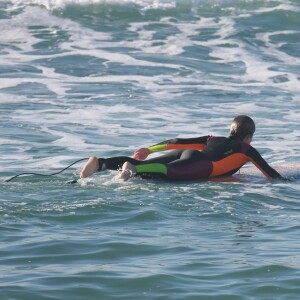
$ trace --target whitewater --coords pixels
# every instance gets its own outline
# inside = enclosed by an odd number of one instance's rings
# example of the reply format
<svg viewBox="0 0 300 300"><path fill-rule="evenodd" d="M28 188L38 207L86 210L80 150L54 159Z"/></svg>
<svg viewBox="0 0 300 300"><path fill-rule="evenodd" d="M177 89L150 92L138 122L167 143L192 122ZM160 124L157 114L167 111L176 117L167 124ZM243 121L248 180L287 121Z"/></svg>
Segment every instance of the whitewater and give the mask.
<svg viewBox="0 0 300 300"><path fill-rule="evenodd" d="M55 177L25 176L8 183L6 179L20 172L53 173L79 159L93 155L104 157L123 155L131 156L136 149L177 137L194 137L204 135L228 135L231 121L237 114L247 114L255 120L257 129L252 144L273 167L298 170L300 158L299 104L300 100L300 3L296 0L203 0L105 0L14 0L0 2L0 194L0 299L186 299L297 299L300 291L299 195L299 177L290 182L269 181L249 168L233 182L187 182L171 183L141 180L136 178L124 183L116 178L117 172L105 172L71 185L66 182L78 178L83 161Z"/></svg>

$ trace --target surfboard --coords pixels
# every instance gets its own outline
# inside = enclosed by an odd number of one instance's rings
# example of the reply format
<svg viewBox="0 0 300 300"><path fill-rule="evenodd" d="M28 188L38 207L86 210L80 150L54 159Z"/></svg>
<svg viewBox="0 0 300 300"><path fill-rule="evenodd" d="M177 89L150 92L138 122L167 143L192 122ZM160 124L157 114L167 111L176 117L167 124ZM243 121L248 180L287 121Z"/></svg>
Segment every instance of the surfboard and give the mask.
<svg viewBox="0 0 300 300"><path fill-rule="evenodd" d="M276 171L280 173L283 177L291 179L300 179L300 161L298 162L290 162L278 163L270 164ZM235 174L234 173L234 177L239 178L258 178L256 179L261 178L261 179L266 178L255 166L249 164L241 168L240 171Z"/></svg>

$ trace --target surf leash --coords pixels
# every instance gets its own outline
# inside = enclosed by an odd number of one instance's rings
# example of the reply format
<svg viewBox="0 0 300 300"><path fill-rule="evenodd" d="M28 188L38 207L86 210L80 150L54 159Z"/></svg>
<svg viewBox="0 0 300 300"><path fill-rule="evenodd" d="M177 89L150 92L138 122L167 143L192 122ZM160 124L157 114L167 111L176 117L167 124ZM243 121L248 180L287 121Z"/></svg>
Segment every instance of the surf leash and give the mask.
<svg viewBox="0 0 300 300"><path fill-rule="evenodd" d="M76 164L80 162L89 159L87 158L83 158L74 162L61 170L60 171L49 174L38 173L34 172L26 172L20 173L4 181L6 182L10 182L17 178L18 177L26 175L44 176L45 177L50 176L54 176L59 174L63 172L71 167ZM66 183L75 183L78 181L76 180L71 180Z"/></svg>

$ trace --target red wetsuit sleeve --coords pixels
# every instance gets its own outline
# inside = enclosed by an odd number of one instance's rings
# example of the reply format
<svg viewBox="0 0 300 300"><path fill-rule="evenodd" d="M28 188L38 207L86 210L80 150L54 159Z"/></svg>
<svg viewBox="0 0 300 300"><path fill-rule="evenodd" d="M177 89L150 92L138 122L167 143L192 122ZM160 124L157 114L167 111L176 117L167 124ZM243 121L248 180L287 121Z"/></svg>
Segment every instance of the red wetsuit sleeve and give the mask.
<svg viewBox="0 0 300 300"><path fill-rule="evenodd" d="M150 152L150 153L167 150L180 149L186 149L203 150L206 146L209 136L201 136L203 137L189 138L178 138L167 140L155 145L151 146L148 148Z"/></svg>
<svg viewBox="0 0 300 300"><path fill-rule="evenodd" d="M249 150L247 151L247 155L252 163L268 178L274 178L283 179L283 177L274 169L265 161L256 149L250 146Z"/></svg>

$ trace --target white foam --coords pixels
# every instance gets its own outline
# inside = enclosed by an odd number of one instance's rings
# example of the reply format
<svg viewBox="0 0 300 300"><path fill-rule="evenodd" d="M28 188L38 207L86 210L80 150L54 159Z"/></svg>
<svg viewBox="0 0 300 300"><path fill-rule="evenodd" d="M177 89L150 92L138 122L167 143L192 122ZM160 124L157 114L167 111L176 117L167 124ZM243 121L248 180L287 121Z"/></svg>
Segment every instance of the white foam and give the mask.
<svg viewBox="0 0 300 300"><path fill-rule="evenodd" d="M22 84L33 83L42 84L57 95L50 99L36 98L31 99L25 96L0 94L0 103L17 104L15 109L9 113L9 120L15 123L38 125L35 130L52 138L49 146L58 146L75 153L81 151L88 155L93 152L118 151L136 148L138 143L154 143L159 142L155 136L167 138L177 136L187 137L205 134L227 134L229 123L233 114L245 113L254 115L258 124L258 140L253 142L255 146L271 149L266 156L275 161L284 155L298 157L300 134L298 128L288 128L297 125L300 111L295 108L295 102L300 100L295 95L289 107L283 95L259 102L233 101L224 103L221 93L236 92L255 94L267 86L294 92L299 92L299 81L295 73L271 70L277 62L292 66L293 58L279 49L284 43L272 43L272 37L277 34L292 35L294 31L282 31L260 34L255 37L262 43L261 53L273 57L275 62L265 61L258 50L234 37L237 31L235 17L202 18L186 21L173 18L163 18L157 21L139 22L131 22L129 30L139 37L135 40L114 41L112 35L87 28L73 21L55 16L44 9L28 6L11 19L0 19L3 43L17 47L8 47L0 57L0 64L10 66L29 65L41 72L35 73L33 77L1 78L0 88L13 88ZM86 55L104 60L107 67L114 63L125 66L134 66L157 67L158 71L152 75L96 75L81 77L58 73L54 68L43 66L38 60L65 58L74 55ZM204 46L210 54L208 61L221 66L232 62L244 62L245 68L244 74L205 74L196 66L187 67L176 63L176 56L184 53L189 46ZM113 88L108 94L98 95L94 92L82 92L87 94L82 103L75 101L73 96L81 93L72 94L71 89L84 84L102 84L105 83L128 84L128 94L130 88L145 91L144 97L150 100L146 108L136 100L123 105L121 97L112 104L104 105L99 99L119 98ZM65 31L70 38L59 45L60 53L42 55L36 53L34 45L44 40L37 37L28 29L28 25L43 26L54 35L60 30ZM35 161L29 151L40 147L40 143L21 142L12 138L10 145L14 145L17 150L9 155L9 159L21 161L33 167L55 165L63 165L62 160L69 159L67 155ZM41 3L51 9L62 7L68 3L75 4L84 4L88 1L33 1L15 1L20 5ZM173 63L155 63L121 50L123 48L135 49L130 53L162 55L172 59ZM174 28L176 34L154 39L160 29L154 29L156 22ZM202 91L215 91L220 94L220 102L212 105ZM198 41L199 33L212 28L214 32L207 41ZM199 101L183 102L184 96L199 92ZM33 106L37 103L49 104L49 108L38 108L34 110L24 107L25 102ZM184 76L180 72L160 73L159 67L185 70ZM282 118L266 118L262 111L271 107L273 114ZM287 82L274 82L273 77L285 75ZM94 138L91 143L88 134L91 128ZM267 131L270 141L261 138ZM121 48L120 52L111 52L110 48ZM155 6L156 1L149 1L150 5ZM164 5L163 1L158 1L157 5ZM141 136L137 141L133 138L137 135ZM7 138L0 141L8 144ZM287 127L286 133L279 131ZM144 1L131 1L140 4ZM97 3L102 1L91 1Z"/></svg>
<svg viewBox="0 0 300 300"><path fill-rule="evenodd" d="M31 5L40 5L45 7L49 10L59 9L63 9L69 5L79 5L84 6L88 5L103 4L110 3L108 4L129 5L133 5L140 6L142 10L157 9L167 9L176 7L180 2L173 0L11 0L16 6ZM271 6L263 6L250 12L253 13L261 13L272 12L277 10L286 11L299 11L299 7L295 6L291 1L281 0ZM236 9L236 1L227 1L225 4L224 1L216 0L211 1L192 2L194 1L188 2L194 9L201 7L201 5L206 3L215 6L221 6L229 11ZM274 1L267 0L264 2L270 2L272 5ZM241 13L243 10L243 6L239 7Z"/></svg>
<svg viewBox="0 0 300 300"><path fill-rule="evenodd" d="M274 67L278 65L278 59L286 66L300 63L299 59L289 55L278 49L282 44L277 45L270 42L270 37L274 35L283 34L287 35L297 33L294 31L281 31L269 33L257 34L256 37L264 42L265 46L260 48L261 56L256 55L258 54L257 48L252 51L251 47L240 40L238 40L231 38L236 32L235 24L232 18L224 17L219 20L209 20L211 28L217 28L217 34L221 38L206 41L196 42L194 43L196 44L207 47L211 49L210 56L218 59L215 63L220 63L243 62L245 66L245 75L230 75L234 79L242 79L242 85L253 86L260 86L260 82L264 85L272 86L290 91L299 92L300 88L298 74L294 74L286 71L275 71ZM274 78L278 77L283 76L288 80L283 82L274 82ZM274 57L274 61L268 61L263 58L263 55L271 55ZM229 44L233 47L228 47Z"/></svg>
<svg viewBox="0 0 300 300"><path fill-rule="evenodd" d="M258 14L271 12L276 11L286 11L299 12L300 10L298 6L292 5L294 4L290 1L282 0L281 3L277 3L279 4L272 7L264 7L257 9L254 11L251 12ZM270 2L272 2L271 0Z"/></svg>
<svg viewBox="0 0 300 300"><path fill-rule="evenodd" d="M108 3L121 5L132 4L140 6L144 10L155 9L159 9L172 8L176 6L176 0L11 0L15 5L20 6L33 4L36 5L41 5L45 7L49 10L60 9L64 9L68 5L81 5L83 6L88 5L103 4Z"/></svg>
<svg viewBox="0 0 300 300"><path fill-rule="evenodd" d="M66 57L74 55L85 55L98 58L106 61L105 64L112 63L116 63L124 65L139 66L162 67L177 68L177 65L157 63L136 59L127 54L121 53L115 53L110 51L109 47L132 46L132 42L127 43L121 42L111 42L111 34L99 32L83 27L75 22L67 19L62 19L49 14L48 12L37 7L25 7L24 11L11 20L0 20L3 36L3 42L9 44L16 44L19 49L6 49L6 54L0 56L0 64L9 66L23 64L30 64L42 73L36 73L34 78L6 78L0 81L0 88L7 88L30 82L43 84L51 91L62 97L64 96L69 86L81 82L126 82L129 80L139 82L146 87L154 84L155 79L149 79L149 76L115 76L97 77L99 76L80 78L73 76L58 73L52 68L46 67L37 62L38 60L53 59ZM38 55L32 52L34 50L33 45L43 40L41 40L33 36L25 24L44 26L50 30L57 31L59 29L69 33L71 37L69 40L60 44L60 48L63 52L54 54L42 55ZM172 41L165 51L173 51L174 54L178 53L178 46L172 46Z"/></svg>
<svg viewBox="0 0 300 300"><path fill-rule="evenodd" d="M297 76L293 74L283 74L288 78L287 82L274 83L272 78L283 75L282 72L271 71L272 64L264 61L247 50L248 46L243 44L239 41L230 38L236 31L233 19L229 17L223 17L218 19L202 18L197 21L188 23L176 22L169 18L160 19L162 23L172 26L176 26L180 33L167 37L162 41L153 39L154 31L144 29L151 23L132 23L130 30L138 33L140 38L136 41L111 42L111 35L84 28L75 22L53 16L37 7L27 7L23 12L8 24L8 34L13 27L22 31L17 35L17 41L23 52L10 50L8 55L1 58L1 64L22 63L29 63L33 60L66 57L70 55L87 55L105 60L109 63L116 63L128 65L177 68L177 65L155 63L143 60L138 60L127 54L121 53L113 53L105 48L121 46L135 48L145 53L176 55L183 53L185 48L192 45L201 45L211 49L211 56L217 58L219 63L225 63L239 61L243 61L247 71L244 76L237 76L231 75L232 79L243 79L242 84L222 83L219 88L235 91L245 86L258 86L266 83L281 88L291 89L297 91L299 90ZM69 85L78 82L102 82L109 81L113 82L134 81L142 85L147 81L146 85L152 92L153 96L164 96L171 92L175 92L174 81L181 81L181 85L177 90L181 90L186 86L182 85L185 80L181 78L174 78L174 76L157 77L152 78L140 76L115 76L87 78L81 79L67 75L57 73L52 69L34 63L36 67L42 71L41 78L35 79L6 79L1 82L1 87L9 87L28 82L34 82L44 84L52 91L60 96L64 96ZM57 30L57 26L71 34L72 38L60 45L63 53L51 55L27 55L22 53L32 50L32 44L39 42L21 24L28 23L53 27L53 30ZM216 29L218 38L203 42L193 41L193 36L197 35L202 29L208 27ZM203 83L203 78L193 76L188 79L190 85L191 81ZM161 79L171 80L170 84L161 86L157 82ZM282 61L293 60L286 54ZM223 43L235 46L230 48L223 47ZM208 88L217 89L213 81L213 85ZM277 56L282 53L275 49ZM155 45L156 42L162 42L159 46ZM267 36L258 37L267 40ZM12 43L11 37L7 42ZM206 84L201 87L206 88Z"/></svg>

